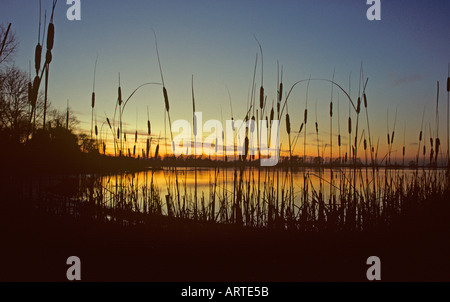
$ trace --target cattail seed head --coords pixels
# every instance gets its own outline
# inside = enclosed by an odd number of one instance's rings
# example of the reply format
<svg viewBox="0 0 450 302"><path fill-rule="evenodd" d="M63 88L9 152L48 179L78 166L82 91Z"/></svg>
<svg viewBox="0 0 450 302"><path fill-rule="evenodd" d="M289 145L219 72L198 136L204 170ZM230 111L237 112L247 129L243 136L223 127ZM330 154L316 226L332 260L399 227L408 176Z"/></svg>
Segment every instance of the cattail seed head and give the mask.
<svg viewBox="0 0 450 302"><path fill-rule="evenodd" d="M41 63L42 46L38 43L36 46L35 51L35 64L36 74L38 74L40 69Z"/></svg>
<svg viewBox="0 0 450 302"><path fill-rule="evenodd" d="M128 150L128 157L131 157L131 152L129 147Z"/></svg>
<svg viewBox="0 0 450 302"><path fill-rule="evenodd" d="M425 157L426 153L426 147L424 144L423 149L423 154Z"/></svg>
<svg viewBox="0 0 450 302"><path fill-rule="evenodd" d="M95 135L98 136L98 128L96 124L95 127Z"/></svg>
<svg viewBox="0 0 450 302"><path fill-rule="evenodd" d="M348 133L351 134L352 132L352 124L351 117L349 117L348 120Z"/></svg>
<svg viewBox="0 0 450 302"><path fill-rule="evenodd" d="M288 112L286 115L286 130L288 134L289 135L290 135L291 129L290 118Z"/></svg>
<svg viewBox="0 0 450 302"><path fill-rule="evenodd" d="M117 131L117 139L121 138L120 137L120 130L118 126Z"/></svg>
<svg viewBox="0 0 450 302"><path fill-rule="evenodd" d="M365 92L363 95L364 103L364 107L367 108L367 98Z"/></svg>
<svg viewBox="0 0 450 302"><path fill-rule="evenodd" d="M109 128L112 129L112 128L109 118L106 118Z"/></svg>
<svg viewBox="0 0 450 302"><path fill-rule="evenodd" d="M147 139L146 144L146 151L147 157L148 157L150 146L150 141L151 140Z"/></svg>
<svg viewBox="0 0 450 302"><path fill-rule="evenodd" d="M155 155L154 157L157 158L158 157L159 149L159 144L156 146Z"/></svg>
<svg viewBox="0 0 450 302"><path fill-rule="evenodd" d="M391 144L393 144L394 139L395 131L392 132L391 140Z"/></svg>
<svg viewBox="0 0 450 302"><path fill-rule="evenodd" d="M138 134L136 130L135 135L135 143L137 143Z"/></svg>
<svg viewBox="0 0 450 302"><path fill-rule="evenodd" d="M50 64L52 60L52 54L51 50L47 49L46 55L46 59L45 64Z"/></svg>
<svg viewBox="0 0 450 302"><path fill-rule="evenodd" d="M118 90L118 101L120 107L122 104L122 95L121 88L119 85Z"/></svg>
<svg viewBox="0 0 450 302"><path fill-rule="evenodd" d="M338 146L341 147L341 136L339 133L338 138Z"/></svg>
<svg viewBox="0 0 450 302"><path fill-rule="evenodd" d="M53 49L54 41L54 25L53 23L49 23L48 27L47 36L47 49L51 51Z"/></svg>
<svg viewBox="0 0 450 302"><path fill-rule="evenodd" d="M264 89L262 85L260 88L260 107L261 111L264 105Z"/></svg>
<svg viewBox="0 0 450 302"><path fill-rule="evenodd" d="M282 98L283 90L283 83L280 83L279 88L278 98L278 102L281 102Z"/></svg>
<svg viewBox="0 0 450 302"><path fill-rule="evenodd" d="M127 141L126 137L126 133L124 133L124 141L126 142Z"/></svg>
<svg viewBox="0 0 450 302"><path fill-rule="evenodd" d="M420 131L419 137L419 141L422 141L422 131Z"/></svg>
<svg viewBox="0 0 450 302"><path fill-rule="evenodd" d="M360 112L361 98L359 97L358 96L357 105L356 113L359 114Z"/></svg>
<svg viewBox="0 0 450 302"><path fill-rule="evenodd" d="M95 106L95 92L92 92L91 104L91 108L94 108Z"/></svg>
<svg viewBox="0 0 450 302"><path fill-rule="evenodd" d="M433 138L430 138L430 144L432 148L433 146Z"/></svg>
<svg viewBox="0 0 450 302"><path fill-rule="evenodd" d="M150 120L148 120L147 123L148 131L148 135L151 135L151 127Z"/></svg>
<svg viewBox="0 0 450 302"><path fill-rule="evenodd" d="M319 123L315 122L316 134L318 134L318 124Z"/></svg>
<svg viewBox="0 0 450 302"><path fill-rule="evenodd" d="M163 87L163 92L165 104L166 111L169 112L169 101L167 91L165 87Z"/></svg>
<svg viewBox="0 0 450 302"><path fill-rule="evenodd" d="M304 124L302 123L299 130L299 134L300 134L303 128Z"/></svg>
<svg viewBox="0 0 450 302"><path fill-rule="evenodd" d="M244 151L244 159L246 159L248 154L249 148L249 139L247 135L245 138L244 149L245 153Z"/></svg>
<svg viewBox="0 0 450 302"><path fill-rule="evenodd" d="M447 80L447 92L450 92L450 77L448 77Z"/></svg>
<svg viewBox="0 0 450 302"><path fill-rule="evenodd" d="M330 102L330 117L333 117L333 102Z"/></svg>
<svg viewBox="0 0 450 302"><path fill-rule="evenodd" d="M440 139L438 138L436 138L436 160L439 152L440 146Z"/></svg>
<svg viewBox="0 0 450 302"><path fill-rule="evenodd" d="M278 102L277 103L277 112L279 115L280 111L280 104L282 103Z"/></svg>
<svg viewBox="0 0 450 302"><path fill-rule="evenodd" d="M133 158L136 154L136 145L134 145L133 150Z"/></svg>
<svg viewBox="0 0 450 302"><path fill-rule="evenodd" d="M367 143L365 138L364 140L364 150L368 149L367 148Z"/></svg>
<svg viewBox="0 0 450 302"><path fill-rule="evenodd" d="M103 154L107 153L106 152L106 145L103 141Z"/></svg>
<svg viewBox="0 0 450 302"><path fill-rule="evenodd" d="M270 122L271 124L274 118L274 111L273 106L270 113Z"/></svg>
<svg viewBox="0 0 450 302"><path fill-rule="evenodd" d="M405 146L403 146L403 152L402 153L404 157L405 155Z"/></svg>
<svg viewBox="0 0 450 302"><path fill-rule="evenodd" d="M390 136L388 132L387 137L388 145L390 145L391 141L390 140Z"/></svg>
<svg viewBox="0 0 450 302"><path fill-rule="evenodd" d="M307 122L307 115L308 117L307 112L308 112L307 109L305 109L304 114L304 123L306 126Z"/></svg>

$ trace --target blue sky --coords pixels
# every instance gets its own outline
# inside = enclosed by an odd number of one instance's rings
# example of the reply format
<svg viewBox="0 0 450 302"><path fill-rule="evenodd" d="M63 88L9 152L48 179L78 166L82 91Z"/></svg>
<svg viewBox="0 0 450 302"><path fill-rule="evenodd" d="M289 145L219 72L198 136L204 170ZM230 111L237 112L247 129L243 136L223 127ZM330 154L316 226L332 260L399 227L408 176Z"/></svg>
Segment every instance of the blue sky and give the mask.
<svg viewBox="0 0 450 302"><path fill-rule="evenodd" d="M411 153L418 136L423 108L427 104L426 123L434 125L436 94L436 82L441 81L440 105L441 119L440 133L444 134L446 129L446 98L445 83L450 55L450 1L393 1L381 0L381 21L367 21L366 14L368 7L365 0L230 1L125 1L87 0L81 1L81 21L68 21L65 14L69 6L59 0L55 14L55 45L50 70L49 97L54 107L64 109L67 99L81 121L80 128L90 129L90 96L92 92L94 62L98 53L96 81L97 104L95 111L100 125L105 115L112 116L117 95L118 75L120 71L123 94L127 96L138 86L146 82L159 82L160 78L152 28L156 31L166 86L170 97L172 119L192 119L191 94L191 76L194 75L197 110L203 111L204 119L221 119L221 110L224 120L230 117L228 88L230 92L235 116L243 117L252 80L255 57L259 50L254 34L262 44L264 55L264 85L269 103L276 97L277 59L283 67L283 81L286 88L299 80L309 78L331 78L335 69L335 81L348 90L351 73L351 97L357 98L361 62L363 62L364 76L369 78L367 89L372 134L375 140L380 138L380 145L384 143L387 129L386 121L389 110L389 127L392 132L395 111L398 107L397 128L400 134L397 149L401 149L403 127L407 128L407 144L411 144ZM1 0L0 22L4 24L11 22L20 42L19 50L15 58L15 65L27 70L36 45L39 6L38 1L16 0ZM130 132L137 128L145 132L148 106L154 131L162 131L164 105L160 86L148 86L138 92L127 107L124 117ZM311 118L315 120L315 103L317 103L319 127L325 141L329 133L328 105L332 88L328 84L317 82L310 84L308 103ZM289 100L289 109L294 130L300 126L305 104L306 86L298 85ZM340 95L341 132L345 133L348 114L348 102ZM42 0L43 9L51 10L51 0ZM259 60L257 70L257 87L261 80L261 65ZM332 124L337 130L337 118ZM336 89L333 99L339 98Z"/></svg>

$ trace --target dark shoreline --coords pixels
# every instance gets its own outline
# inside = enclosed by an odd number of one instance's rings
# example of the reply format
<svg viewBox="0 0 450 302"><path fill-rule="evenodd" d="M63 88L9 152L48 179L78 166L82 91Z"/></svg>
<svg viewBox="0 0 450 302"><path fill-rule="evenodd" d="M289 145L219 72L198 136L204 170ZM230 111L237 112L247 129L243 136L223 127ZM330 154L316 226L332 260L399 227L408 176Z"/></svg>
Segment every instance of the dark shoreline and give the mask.
<svg viewBox="0 0 450 302"><path fill-rule="evenodd" d="M67 281L65 273L68 267L65 262L68 257L75 255L82 259L82 281L105 281L184 282L205 281L240 282L357 281L366 281L366 259L370 256L379 256L382 262L382 281L450 281L450 243L447 238L450 231L450 222L446 217L450 209L449 204L442 201L429 207L423 207L393 223L393 225L373 232L349 231L294 232L285 230L248 228L239 226L196 222L165 217L149 216L146 223L128 226L82 218L78 219L67 216L56 216L19 205L1 211L0 222L2 246L0 255L2 259L0 281Z"/></svg>

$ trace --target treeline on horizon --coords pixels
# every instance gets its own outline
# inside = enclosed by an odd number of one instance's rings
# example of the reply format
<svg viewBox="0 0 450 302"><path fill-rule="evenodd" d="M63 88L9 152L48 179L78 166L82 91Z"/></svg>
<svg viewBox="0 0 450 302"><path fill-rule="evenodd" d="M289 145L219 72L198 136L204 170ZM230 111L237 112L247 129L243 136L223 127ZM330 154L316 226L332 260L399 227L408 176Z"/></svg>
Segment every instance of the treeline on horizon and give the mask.
<svg viewBox="0 0 450 302"><path fill-rule="evenodd" d="M423 129L423 117L419 138L417 154L413 160L405 159L405 141L403 143L401 163L391 161L395 130L387 134L388 153L379 159L378 149L379 143L375 143L371 137L365 89L368 81L360 76L360 94L354 103L344 89L332 80L320 79L310 79L294 82L283 100L283 83L278 74L276 107L269 108L263 85L263 54L261 45L256 38L261 54L261 86L259 90L259 107L256 101L258 92L255 80L258 60L256 56L251 96L244 122L266 120L270 126L272 119L285 120L289 154L280 158L278 165L305 166L347 166L426 167L450 166L449 147L449 101L447 97L447 151L443 150L438 134L439 124L438 105L439 97L436 106L436 133L430 135L430 145L426 144ZM94 120L95 96L95 64L91 107L92 114L90 135L85 133L75 134L74 130L79 122L67 103L67 109L62 111L52 107L48 98L48 79L52 60L55 31L53 15L57 1L53 1L52 11L49 23L44 25L41 32L41 20L38 29L38 39L35 51L34 65L35 75L33 79L31 69L27 72L15 67L13 58L19 42L10 23L8 26L0 25L0 40L1 44L0 57L0 140L2 144L0 151L0 161L4 162L6 167L27 167L36 166L40 168L68 166L78 167L92 165L100 169L98 156L108 154L104 136ZM343 146L341 141L345 134L340 131L333 143L333 91L330 103L330 141L324 146L319 146L319 127L316 116L315 133L317 137L317 156L306 156L307 135L306 131L308 111L306 98L304 118L298 131L291 130L291 122L288 110L288 97L296 85L303 82L308 83L313 80L325 81L342 90L356 113L356 124L349 114L348 121L348 146ZM146 159L146 164L134 164L140 166L149 165L149 161L154 165L204 165L202 166L235 164L258 165L261 155L252 155L248 154L248 128L246 129L245 146L246 152L242 155L232 157L182 156L176 158L172 155L165 155L161 161L160 147L161 135L157 140L151 131L150 119L148 119L148 133L144 136L144 143L138 142L138 131L132 138L128 137L131 147L127 142L127 134L122 127L122 115L126 104L139 88L149 84L162 86L166 113L168 118L170 138L174 139L171 127L169 97L164 81L155 32L155 42L161 74L161 83L147 83L138 87L126 100L122 98L119 75L118 98L115 107L115 113L112 119L107 117L103 124L107 124L106 136L113 135L114 156L103 156L125 159L129 162L133 159ZM300 137L300 133L304 136L303 156L292 154ZM365 108L368 126L358 132L361 122L359 116ZM195 126L195 109L194 84L192 79L193 121ZM339 147L339 157L333 156L333 144ZM447 96L450 91L450 77L447 77ZM327 146L330 150L329 157L324 153ZM360 149L365 154L357 156ZM91 160L86 161L86 155L90 156ZM139 145L145 146L139 151Z"/></svg>

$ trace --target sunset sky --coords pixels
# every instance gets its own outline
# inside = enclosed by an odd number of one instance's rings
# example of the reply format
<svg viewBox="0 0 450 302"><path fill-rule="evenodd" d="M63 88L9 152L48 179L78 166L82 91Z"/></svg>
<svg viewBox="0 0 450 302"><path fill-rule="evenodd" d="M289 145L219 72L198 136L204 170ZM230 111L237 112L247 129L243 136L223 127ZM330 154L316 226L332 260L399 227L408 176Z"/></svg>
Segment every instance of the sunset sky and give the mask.
<svg viewBox="0 0 450 302"><path fill-rule="evenodd" d="M264 86L269 106L276 100L277 60L283 68L283 81L286 92L297 80L312 78L331 78L335 69L335 81L348 91L350 78L350 96L356 100L358 92L360 67L362 61L364 74L369 80L367 87L370 126L374 142L380 141L380 155L387 150L387 126L392 133L397 109L396 134L393 150L400 157L403 144L403 133L406 126L406 150L409 157L415 156L423 111L426 105L424 132L429 145L430 130L435 136L436 82L440 82L439 106L440 116L439 137L446 153L447 107L446 81L450 56L450 2L445 0L433 1L381 0L381 21L368 21L366 17L367 6L365 0L314 1L310 0L284 1L151 1L137 0L125 1L111 0L81 1L81 21L68 21L66 17L68 6L65 1L59 0L54 17L55 41L49 81L49 99L54 107L65 110L67 100L81 122L78 131L90 131L91 105L95 61L98 54L95 115L100 128L105 121L105 114L111 119L117 98L118 76L120 71L123 98L127 97L135 88L145 82L161 82L152 28L157 34L160 57L170 101L172 121L180 119L192 120L191 79L193 74L197 111L203 111L203 119L230 119L229 90L235 119L244 118L257 53L256 85L259 89L261 78L261 65L259 48L254 36L261 42L264 56ZM10 21L20 43L14 64L28 72L29 61L33 65L38 32L39 2L26 0L0 0L0 22L7 25ZM164 135L164 101L161 86L146 86L137 92L126 108L124 118L126 131L145 133L148 108L154 136ZM329 105L331 94L331 84L323 82L311 82L308 99L308 154L317 154L317 143L315 135L316 104L321 144L329 144ZM338 112L337 101L339 97L341 129L344 145L348 142L347 125L350 102L334 87L334 157L337 153ZM302 84L295 87L288 102L293 131L297 131L303 119L306 96L306 85ZM366 114L363 110L360 119L360 135L366 127ZM43 11L47 8L47 21L51 10L51 0L42 0ZM281 125L283 149L287 146L284 121ZM304 149L299 142L295 152L301 154ZM352 119L356 122L356 115L352 110Z"/></svg>

